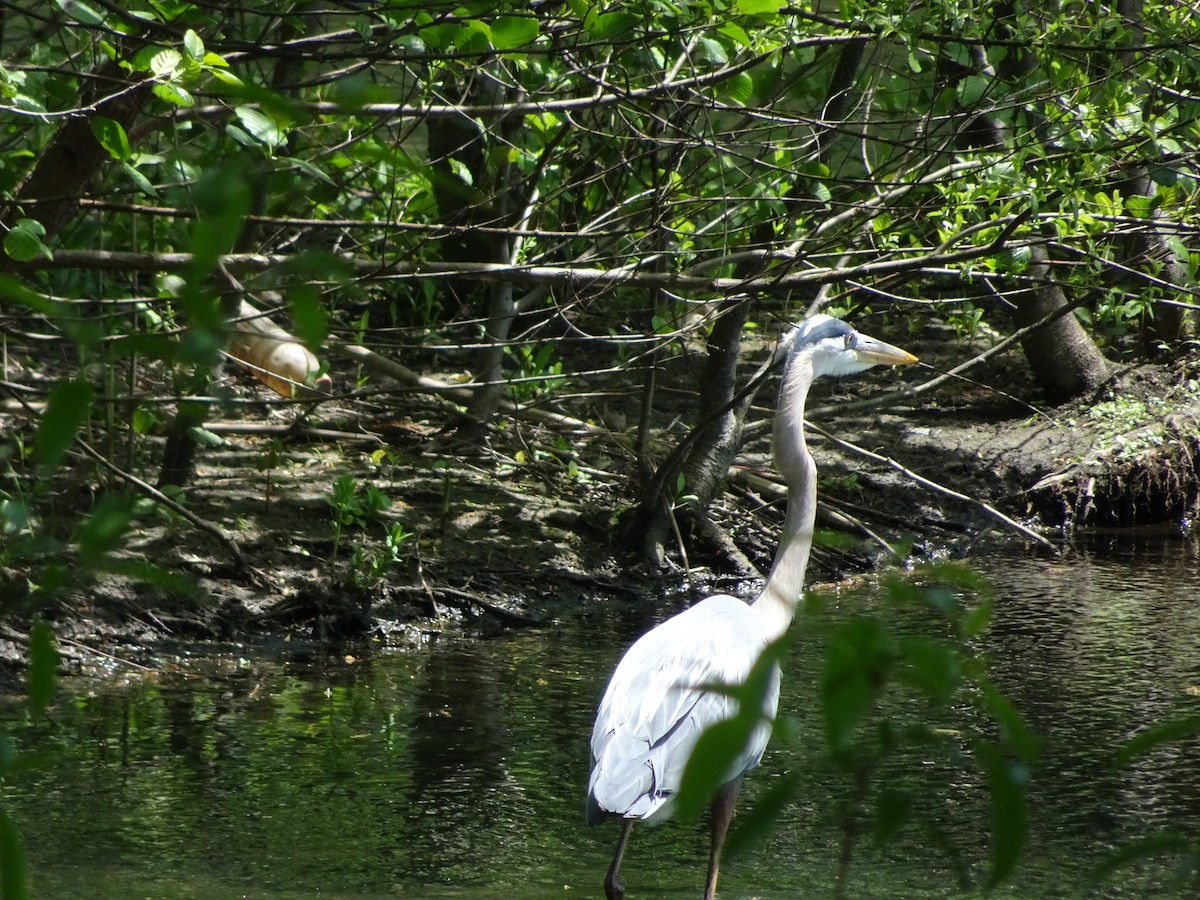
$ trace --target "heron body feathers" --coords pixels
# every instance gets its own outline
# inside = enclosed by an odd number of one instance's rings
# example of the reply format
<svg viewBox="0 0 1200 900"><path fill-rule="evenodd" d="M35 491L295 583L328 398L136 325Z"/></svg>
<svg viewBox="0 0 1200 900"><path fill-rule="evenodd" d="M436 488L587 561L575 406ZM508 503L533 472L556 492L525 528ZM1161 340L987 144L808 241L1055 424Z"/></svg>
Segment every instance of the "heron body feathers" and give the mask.
<svg viewBox="0 0 1200 900"><path fill-rule="evenodd" d="M746 603L729 595L715 595L660 624L632 645L613 674L600 705L591 740L592 766L588 802L589 821L596 821L607 813L654 823L670 815L686 762L703 730L737 714L737 700L711 687L743 683L768 641L761 623ZM777 669L764 702L764 720L733 764L726 780L733 780L758 764L765 749L778 702L779 676Z"/></svg>

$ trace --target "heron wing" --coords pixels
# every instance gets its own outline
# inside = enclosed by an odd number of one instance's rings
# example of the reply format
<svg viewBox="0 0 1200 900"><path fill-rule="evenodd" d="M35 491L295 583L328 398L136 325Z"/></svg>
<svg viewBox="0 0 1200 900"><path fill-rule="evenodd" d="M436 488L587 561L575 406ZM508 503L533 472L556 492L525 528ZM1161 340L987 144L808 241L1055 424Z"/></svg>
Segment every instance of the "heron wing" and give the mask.
<svg viewBox="0 0 1200 900"><path fill-rule="evenodd" d="M593 765L589 788L589 809L653 821L667 816L689 755L704 729L737 713L737 700L708 688L715 684L742 683L767 643L756 617L744 601L718 594L657 626L632 645L616 668L599 707L591 743ZM757 765L765 748L778 699L777 671L763 707L767 717L732 765L729 780Z"/></svg>

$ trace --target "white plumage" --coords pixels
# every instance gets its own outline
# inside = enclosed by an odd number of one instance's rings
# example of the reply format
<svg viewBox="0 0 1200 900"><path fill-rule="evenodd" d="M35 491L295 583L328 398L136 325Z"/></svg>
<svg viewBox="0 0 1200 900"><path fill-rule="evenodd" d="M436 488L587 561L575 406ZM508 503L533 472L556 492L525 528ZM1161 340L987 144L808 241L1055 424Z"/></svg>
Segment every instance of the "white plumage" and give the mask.
<svg viewBox="0 0 1200 900"><path fill-rule="evenodd" d="M727 694L711 691L712 686L742 684L768 642L761 623L746 602L728 595L715 595L662 623L632 644L613 675L599 707L591 741L592 771L589 787L589 822L593 824L607 812L655 823L670 815L686 762L704 728L735 716L738 702ZM779 673L776 667L764 704L765 721L755 731L725 780L732 780L759 763L767 743L778 702Z"/></svg>

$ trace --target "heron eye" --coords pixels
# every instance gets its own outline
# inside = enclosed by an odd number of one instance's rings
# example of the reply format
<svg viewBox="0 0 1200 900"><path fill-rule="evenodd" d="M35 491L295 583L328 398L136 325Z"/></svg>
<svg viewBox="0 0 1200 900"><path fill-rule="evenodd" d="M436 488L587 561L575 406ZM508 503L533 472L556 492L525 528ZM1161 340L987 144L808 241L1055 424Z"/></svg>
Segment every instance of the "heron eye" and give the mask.
<svg viewBox="0 0 1200 900"><path fill-rule="evenodd" d="M853 349L854 343L854 334L847 334L844 338L844 349L847 350Z"/></svg>

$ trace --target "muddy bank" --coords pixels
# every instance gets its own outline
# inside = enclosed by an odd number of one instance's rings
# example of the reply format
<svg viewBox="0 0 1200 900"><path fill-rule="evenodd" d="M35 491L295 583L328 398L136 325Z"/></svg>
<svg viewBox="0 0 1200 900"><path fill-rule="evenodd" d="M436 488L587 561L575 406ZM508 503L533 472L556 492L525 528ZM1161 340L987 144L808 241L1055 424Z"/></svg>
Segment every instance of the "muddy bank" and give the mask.
<svg viewBox="0 0 1200 900"><path fill-rule="evenodd" d="M418 641L433 630L480 634L592 615L645 615L648 607L685 605L692 592L718 589L750 595L755 586L718 556L672 550L666 569L650 569L617 540L622 513L636 502L635 462L622 433L575 435L550 423L518 421L496 431L487 452L461 447L443 427L443 410L414 398L400 415L365 417L360 408L323 406L298 428L297 410L250 406L208 425L221 444L204 449L181 511L142 498L126 541L92 571L79 567L71 552L70 523L104 496L103 470L77 467L57 476L46 514L67 550L30 559L5 558L0 580L9 612L0 635L0 656L19 659L24 625L35 612L53 621L67 658L88 659L95 649L122 658L151 658L164 642L288 639L326 642L363 636L394 643ZM811 403L813 424L874 454L868 458L813 434L811 444L820 469L821 525L844 536L815 550L809 581L827 581L868 569L886 555L884 545L911 540L913 555L977 552L984 542L1030 541L998 518L993 509L1057 539L1072 528L1154 526L1188 530L1198 511L1197 459L1200 454L1200 389L1191 370L1140 366L1118 373L1101 396L1050 410L1015 399L1028 389L1015 369L1003 393L971 385L873 411L838 412L849 401L887 393L887 381L823 384ZM770 564L782 515L782 490L771 470L766 437L748 445L712 518L761 571ZM67 585L46 602L37 587L65 560ZM683 412L661 423L664 447L683 433ZM576 416L604 424L605 409L571 410ZM253 400L256 383L240 380L231 388ZM145 443L143 464L150 466L161 440Z"/></svg>

